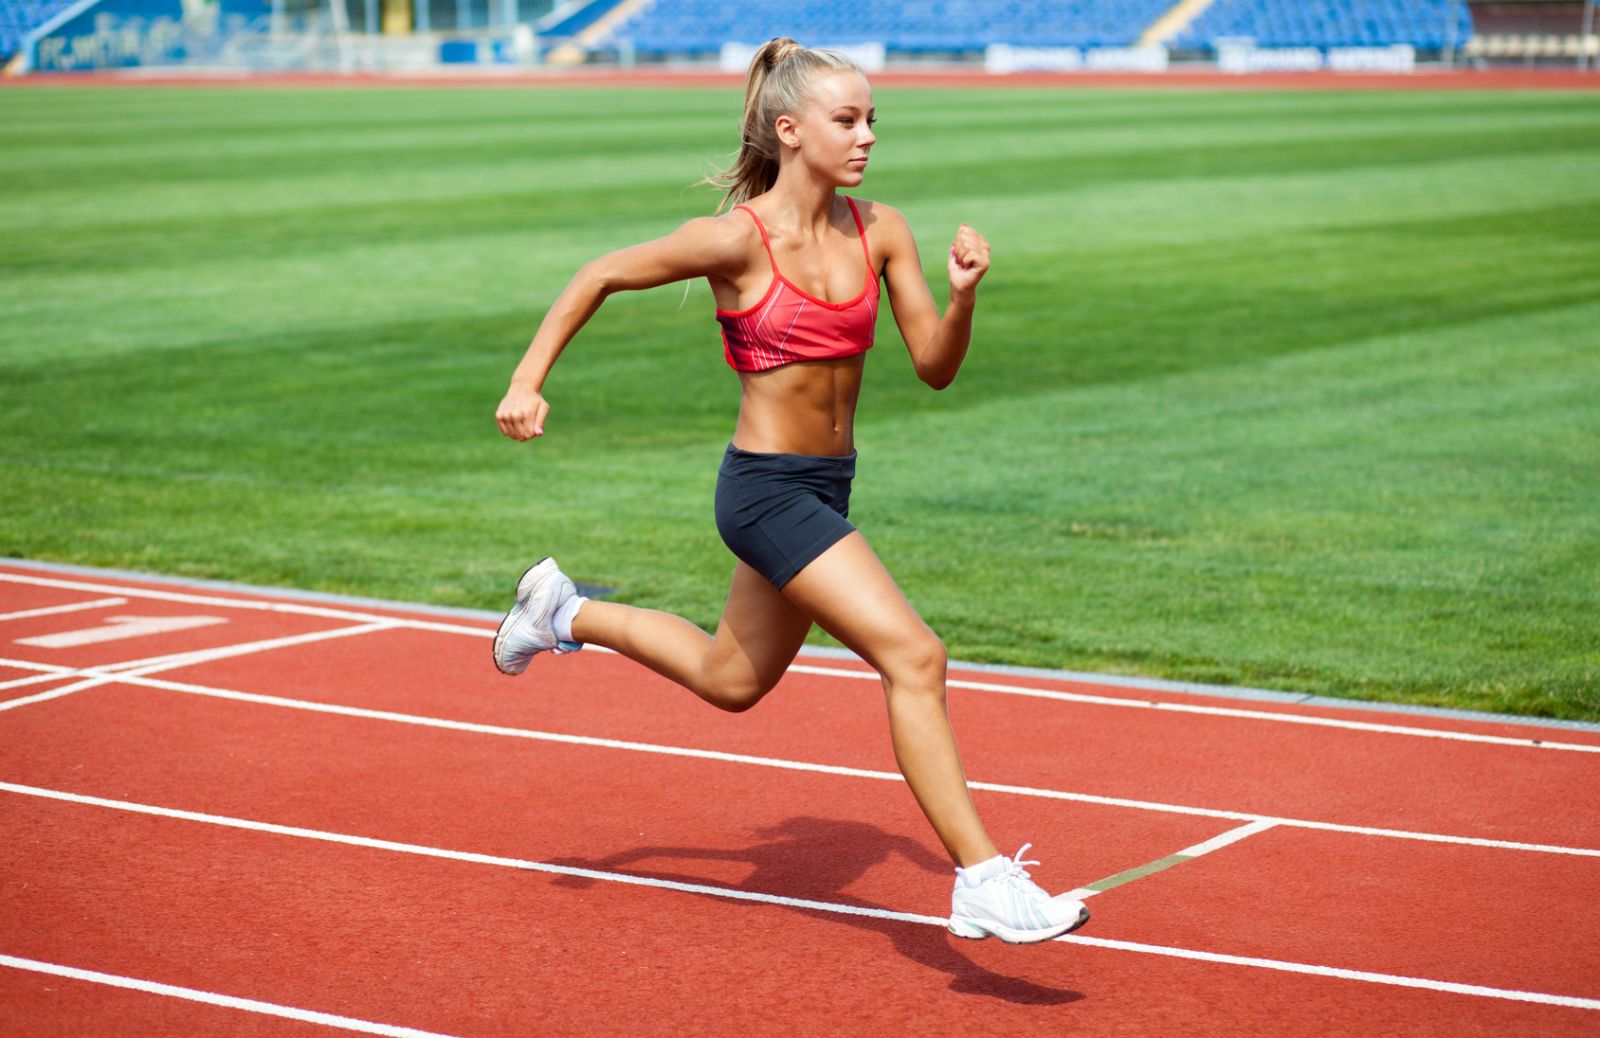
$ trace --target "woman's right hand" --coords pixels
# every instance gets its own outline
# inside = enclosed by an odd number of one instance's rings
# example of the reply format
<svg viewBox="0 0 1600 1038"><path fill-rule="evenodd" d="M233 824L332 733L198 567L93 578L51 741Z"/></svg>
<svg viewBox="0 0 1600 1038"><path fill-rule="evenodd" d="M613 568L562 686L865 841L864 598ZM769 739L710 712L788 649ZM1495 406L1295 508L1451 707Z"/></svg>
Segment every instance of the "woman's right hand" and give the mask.
<svg viewBox="0 0 1600 1038"><path fill-rule="evenodd" d="M513 382L496 411L496 421L502 434L513 439L520 441L543 435L545 419L549 411L549 405L541 393Z"/></svg>

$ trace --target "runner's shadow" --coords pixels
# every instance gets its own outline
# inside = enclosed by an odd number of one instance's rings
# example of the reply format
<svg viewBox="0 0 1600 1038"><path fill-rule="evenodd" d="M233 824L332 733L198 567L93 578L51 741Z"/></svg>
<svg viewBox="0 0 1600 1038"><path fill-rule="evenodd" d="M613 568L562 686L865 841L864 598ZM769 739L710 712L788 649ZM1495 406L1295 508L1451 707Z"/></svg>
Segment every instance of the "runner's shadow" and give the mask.
<svg viewBox="0 0 1600 1038"><path fill-rule="evenodd" d="M640 847L595 860L572 858L553 859L552 864L707 886L726 886L721 882L697 875L634 868L643 862L747 862L752 870L734 889L778 895L881 911L885 909L842 892L872 868L899 855L925 871L954 879L949 863L907 837L890 835L867 823L798 816L756 834L765 841L740 850L663 846ZM958 940L941 928L898 920L846 914L801 906L782 905L809 917L881 933L904 958L950 976L950 991L1030 1005L1059 1005L1083 999L1083 994L997 973L970 960L951 943ZM585 889L599 881L565 874L554 879L555 885Z"/></svg>

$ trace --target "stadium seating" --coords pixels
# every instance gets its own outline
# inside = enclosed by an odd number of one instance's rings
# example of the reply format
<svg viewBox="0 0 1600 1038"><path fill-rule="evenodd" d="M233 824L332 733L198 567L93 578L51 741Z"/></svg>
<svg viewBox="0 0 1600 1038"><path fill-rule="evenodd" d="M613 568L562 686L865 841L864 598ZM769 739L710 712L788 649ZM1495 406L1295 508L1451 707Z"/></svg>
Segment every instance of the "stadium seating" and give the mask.
<svg viewBox="0 0 1600 1038"><path fill-rule="evenodd" d="M550 41L571 39L617 7L620 0L596 0L564 14L564 9L558 5L556 9L539 23L538 28L541 37Z"/></svg>
<svg viewBox="0 0 1600 1038"><path fill-rule="evenodd" d="M613 30L601 47L629 40L637 54L648 56L705 56L716 53L726 41L757 43L776 35L789 35L811 44L883 43L889 51L905 54L977 52L992 44L1088 48L1130 46L1175 0L813 0L653 0ZM1210 51L1218 38L1251 37L1262 47L1375 47L1407 42L1424 51L1467 45L1473 34L1472 17L1464 0L1216 0L1170 44L1175 50ZM0 60L16 52L26 34L69 6L74 0L0 0ZM544 40L570 39L618 6L618 0L602 0L547 19L540 29Z"/></svg>
<svg viewBox="0 0 1600 1038"><path fill-rule="evenodd" d="M72 4L73 0L0 0L0 60L6 59L17 51L26 35Z"/></svg>
<svg viewBox="0 0 1600 1038"><path fill-rule="evenodd" d="M1472 35L1472 18L1463 0L1241 0L1217 0L1174 41L1175 50L1212 50L1218 38L1251 37L1259 47L1377 47L1408 43L1422 50L1438 50L1448 46L1464 44Z"/></svg>
<svg viewBox="0 0 1600 1038"><path fill-rule="evenodd" d="M657 0L614 31L612 40L629 39L638 53L695 55L716 52L725 41L757 43L782 34L816 45L882 42L888 50L904 53L978 51L992 43L1035 46L1080 47L1129 46L1147 26L1171 6L1174 0L824 0L799 4L788 0Z"/></svg>

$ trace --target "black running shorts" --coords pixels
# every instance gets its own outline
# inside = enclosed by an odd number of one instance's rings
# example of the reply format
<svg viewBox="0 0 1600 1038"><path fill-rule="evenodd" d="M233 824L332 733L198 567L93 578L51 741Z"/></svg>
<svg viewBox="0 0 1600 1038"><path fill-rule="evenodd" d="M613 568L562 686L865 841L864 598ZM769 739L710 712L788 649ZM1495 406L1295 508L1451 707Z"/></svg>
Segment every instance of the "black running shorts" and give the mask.
<svg viewBox="0 0 1600 1038"><path fill-rule="evenodd" d="M779 589L836 542L855 529L847 520L850 490L855 471L856 455L822 456L748 452L729 445L720 468L715 497L715 512L719 533L732 552Z"/></svg>

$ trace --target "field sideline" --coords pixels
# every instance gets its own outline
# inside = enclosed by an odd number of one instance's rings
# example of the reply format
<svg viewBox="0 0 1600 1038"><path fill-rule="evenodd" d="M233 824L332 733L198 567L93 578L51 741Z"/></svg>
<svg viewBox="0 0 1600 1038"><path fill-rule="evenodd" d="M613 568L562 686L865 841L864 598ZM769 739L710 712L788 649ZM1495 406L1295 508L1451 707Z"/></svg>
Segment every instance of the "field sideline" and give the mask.
<svg viewBox="0 0 1600 1038"><path fill-rule="evenodd" d="M1592 92L917 89L883 86L874 165L861 192L906 211L932 268L958 222L977 225L996 245L969 367L944 395L914 385L891 321L881 326L857 433L863 461L852 513L957 658L1305 691L1577 719L1600 719L1600 588L1600 423L1594 242L1600 239L1600 105ZM689 185L730 151L737 121L737 88L550 90L211 86L157 91L88 86L0 90L0 217L7 229L0 282L0 554L479 608L498 607L526 557L552 552L575 577L711 624L731 565L709 519L710 484L737 405L702 284L612 300L555 371L550 436L530 448L497 439L491 411L538 316L579 263L714 208L714 195Z"/></svg>

